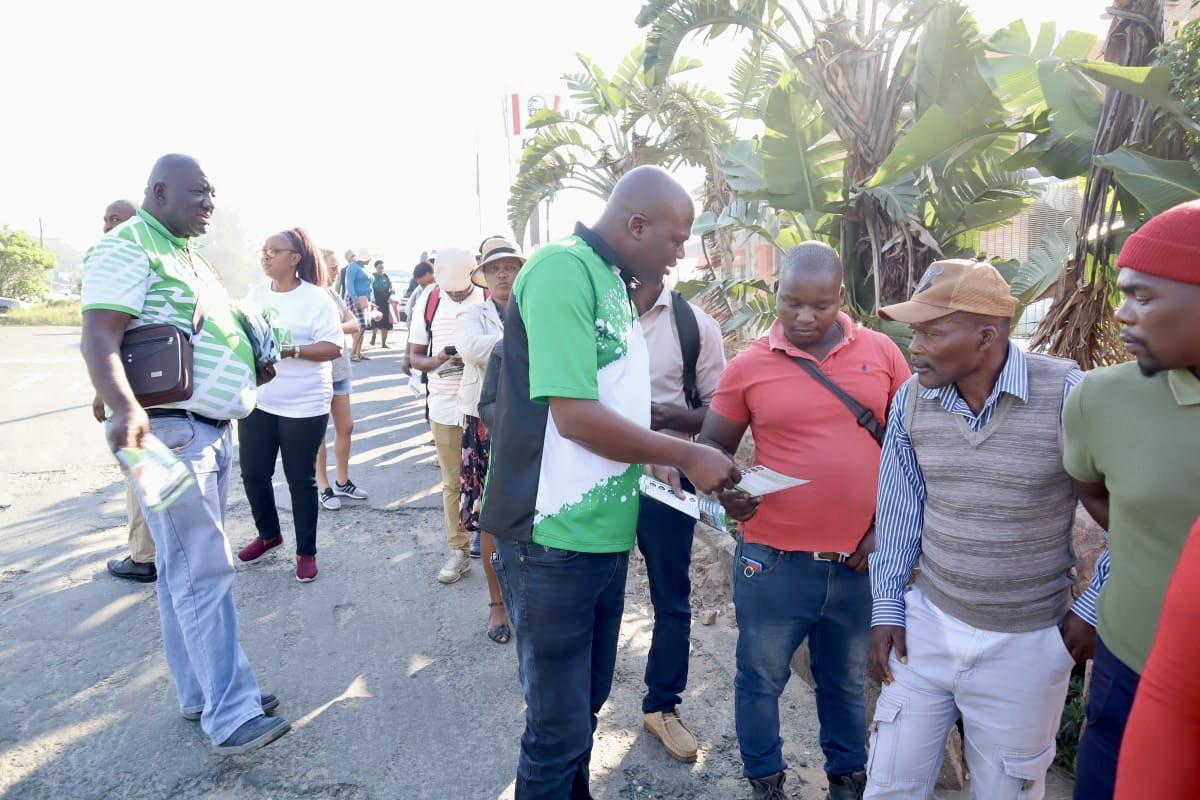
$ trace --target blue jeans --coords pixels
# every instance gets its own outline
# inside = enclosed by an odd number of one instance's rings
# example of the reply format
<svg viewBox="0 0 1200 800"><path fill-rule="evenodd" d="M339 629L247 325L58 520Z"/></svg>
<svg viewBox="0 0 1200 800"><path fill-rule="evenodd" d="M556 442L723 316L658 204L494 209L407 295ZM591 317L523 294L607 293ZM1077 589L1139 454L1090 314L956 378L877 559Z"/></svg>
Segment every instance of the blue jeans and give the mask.
<svg viewBox="0 0 1200 800"><path fill-rule="evenodd" d="M155 513L143 508L156 548L157 590L165 654L182 711L202 711L200 726L215 744L222 742L246 722L262 714L259 688L240 644L233 594L234 569L230 547L223 528L232 450L231 426L216 427L184 418L151 418L150 431L175 453L194 475L197 485L167 510Z"/></svg>
<svg viewBox="0 0 1200 800"><path fill-rule="evenodd" d="M735 552L733 582L739 636L736 650L735 709L736 729L746 778L763 778L786 770L779 731L779 699L791 674L790 661L807 636L808 640L826 774L841 776L864 770L867 755L864 687L870 628L871 594L868 574L860 574L843 564L815 561L810 553L781 551L763 545L740 542ZM761 571L748 573L742 555L762 564Z"/></svg>
<svg viewBox="0 0 1200 800"><path fill-rule="evenodd" d="M1075 799L1080 800L1110 800L1114 794L1118 756L1126 725L1141 676L1122 662L1097 638L1092 671L1090 694L1086 708L1086 728L1077 753Z"/></svg>
<svg viewBox="0 0 1200 800"><path fill-rule="evenodd" d="M680 704L682 692L686 686L688 673L691 615L689 570L695 520L687 515L649 498L641 497L636 542L645 560L654 615L654 625L645 674L647 692L643 700L643 713L668 712Z"/></svg>
<svg viewBox="0 0 1200 800"><path fill-rule="evenodd" d="M509 616L515 630L519 664L527 708L515 789L515 800L590 800L589 764L597 715L609 695L614 672L619 630L623 609L628 553L598 554L580 553L495 537L497 556L494 565Z"/></svg>

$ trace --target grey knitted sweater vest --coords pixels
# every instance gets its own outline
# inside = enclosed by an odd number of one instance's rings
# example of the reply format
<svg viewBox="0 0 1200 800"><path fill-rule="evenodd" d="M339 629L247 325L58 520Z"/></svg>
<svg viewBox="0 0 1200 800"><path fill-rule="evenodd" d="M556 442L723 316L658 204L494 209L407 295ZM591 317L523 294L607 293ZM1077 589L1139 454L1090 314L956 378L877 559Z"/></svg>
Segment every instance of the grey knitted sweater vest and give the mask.
<svg viewBox="0 0 1200 800"><path fill-rule="evenodd" d="M1059 624L1067 609L1075 557L1071 538L1077 498L1062 462L1061 415L1065 377L1077 364L1061 359L1027 354L1030 386L1028 403L1004 393L991 419L979 432L973 431L962 416L944 411L939 401L920 398L919 384L911 386L907 428L926 483L921 567L917 585L939 609L977 628L1001 632L1028 632Z"/></svg>

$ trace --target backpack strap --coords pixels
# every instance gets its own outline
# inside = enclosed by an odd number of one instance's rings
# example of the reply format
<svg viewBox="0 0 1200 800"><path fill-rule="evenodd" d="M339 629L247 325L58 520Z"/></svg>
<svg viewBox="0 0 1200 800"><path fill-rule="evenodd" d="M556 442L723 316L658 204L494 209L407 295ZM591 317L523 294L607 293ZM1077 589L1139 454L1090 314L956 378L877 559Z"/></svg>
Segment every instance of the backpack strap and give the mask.
<svg viewBox="0 0 1200 800"><path fill-rule="evenodd" d="M440 287L434 286L425 304L424 317L425 328L427 337L427 355L432 356L433 352L432 329L433 322L440 300Z"/></svg>
<svg viewBox="0 0 1200 800"><path fill-rule="evenodd" d="M697 387L697 365L701 346L699 329L694 310L680 292L671 290L672 315L679 338L683 362L683 389L688 408L695 409L701 407L703 403Z"/></svg>

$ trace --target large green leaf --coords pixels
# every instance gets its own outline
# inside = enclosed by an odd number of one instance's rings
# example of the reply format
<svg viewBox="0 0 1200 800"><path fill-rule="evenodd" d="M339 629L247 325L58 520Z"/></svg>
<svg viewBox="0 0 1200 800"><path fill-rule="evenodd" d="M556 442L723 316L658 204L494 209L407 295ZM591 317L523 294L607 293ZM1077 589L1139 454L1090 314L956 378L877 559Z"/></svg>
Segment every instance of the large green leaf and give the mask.
<svg viewBox="0 0 1200 800"><path fill-rule="evenodd" d="M674 0L670 2L648 2L642 9L637 18L638 27L649 27L643 60L647 83L652 85L666 79L672 62L683 40L691 34L706 30L705 40L723 34L731 25L760 33L786 49L791 49L770 24L775 14L770 3L755 0L751 2L734 2L730 0Z"/></svg>
<svg viewBox="0 0 1200 800"><path fill-rule="evenodd" d="M1071 256L1075 252L1077 232L1075 220L1068 218L1063 224L1061 230L1053 227L1047 228L1039 244L1030 254L1030 260L1020 266L1011 282L1011 293L1020 300L1023 305L1033 301L1043 294L1055 283L1066 268Z"/></svg>
<svg viewBox="0 0 1200 800"><path fill-rule="evenodd" d="M969 112L959 115L952 115L936 104L919 118L897 142L891 152L867 182L866 187L880 186L889 183L906 174L918 172L943 155L954 150L964 142L987 134L992 129L985 120L986 115L976 116ZM982 99L982 107L987 108L991 103L991 97Z"/></svg>
<svg viewBox="0 0 1200 800"><path fill-rule="evenodd" d="M1020 174L1002 169L989 156L981 156L974 160L962 159L949 167L946 173L937 177L931 197L932 218L926 221L943 248L948 248L958 236L990 228L1007 221L1024 209L1031 201L1032 193L1027 182Z"/></svg>
<svg viewBox="0 0 1200 800"><path fill-rule="evenodd" d="M981 73L977 61L984 55L975 20L965 8L954 3L948 3L937 7L927 20L918 42L913 82L913 95L918 118L935 105L954 116L969 111L986 116L988 120L999 118L1003 107L997 99L990 106L982 101L993 94Z"/></svg>
<svg viewBox="0 0 1200 800"><path fill-rule="evenodd" d="M878 201L887 215L898 222L916 219L921 198L921 191L914 176L910 174L889 183L863 189L860 194L872 197Z"/></svg>
<svg viewBox="0 0 1200 800"><path fill-rule="evenodd" d="M767 130L762 146L766 187L776 208L799 212L831 210L841 193L844 148L833 132L831 119L822 112L808 88L795 71L784 76L768 98L766 121Z"/></svg>
<svg viewBox="0 0 1200 800"><path fill-rule="evenodd" d="M1146 155L1126 147L1122 147L1108 154L1096 158L1096 164L1112 171L1117 182L1152 214L1158 214L1180 203L1200 197L1200 175L1189 161L1165 160Z"/></svg>
<svg viewBox="0 0 1200 800"><path fill-rule="evenodd" d="M1104 97L1095 85L1069 64L1059 59L1046 59L1038 63L1038 73L1045 97L1051 111L1048 118L1051 129L1060 137L1086 147L1090 150L1095 139L1103 107Z"/></svg>
<svg viewBox="0 0 1200 800"><path fill-rule="evenodd" d="M1175 121L1193 133L1200 133L1200 124L1188 116L1172 89L1172 77L1170 67L1163 62L1148 66L1121 66L1104 61L1080 60L1075 62L1076 67L1096 81L1117 90L1144 100L1154 107L1164 110L1171 114Z"/></svg>
<svg viewBox="0 0 1200 800"><path fill-rule="evenodd" d="M722 145L718 150L723 159L722 170L729 185L733 190L743 196L760 194L765 191L767 185L764 158L759 144L751 140L738 140Z"/></svg>

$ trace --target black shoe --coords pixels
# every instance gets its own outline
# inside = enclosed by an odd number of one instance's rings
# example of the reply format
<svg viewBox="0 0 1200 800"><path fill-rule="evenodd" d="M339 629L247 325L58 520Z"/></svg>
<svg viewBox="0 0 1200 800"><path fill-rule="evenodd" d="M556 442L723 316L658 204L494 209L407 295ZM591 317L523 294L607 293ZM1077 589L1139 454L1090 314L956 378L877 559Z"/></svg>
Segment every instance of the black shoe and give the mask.
<svg viewBox="0 0 1200 800"><path fill-rule="evenodd" d="M750 779L753 800L788 800L783 788L785 780L785 774L781 772L764 778Z"/></svg>
<svg viewBox="0 0 1200 800"><path fill-rule="evenodd" d="M828 775L829 788L827 800L861 800L864 795L867 780L865 772L859 771L850 775L840 776Z"/></svg>
<svg viewBox="0 0 1200 800"><path fill-rule="evenodd" d="M128 556L123 559L112 559L107 562L107 569L114 577L146 583L156 582L157 577L155 563L141 563L135 562Z"/></svg>
<svg viewBox="0 0 1200 800"><path fill-rule="evenodd" d="M481 533L478 531L472 533L469 542L469 554L471 558L481 558Z"/></svg>

